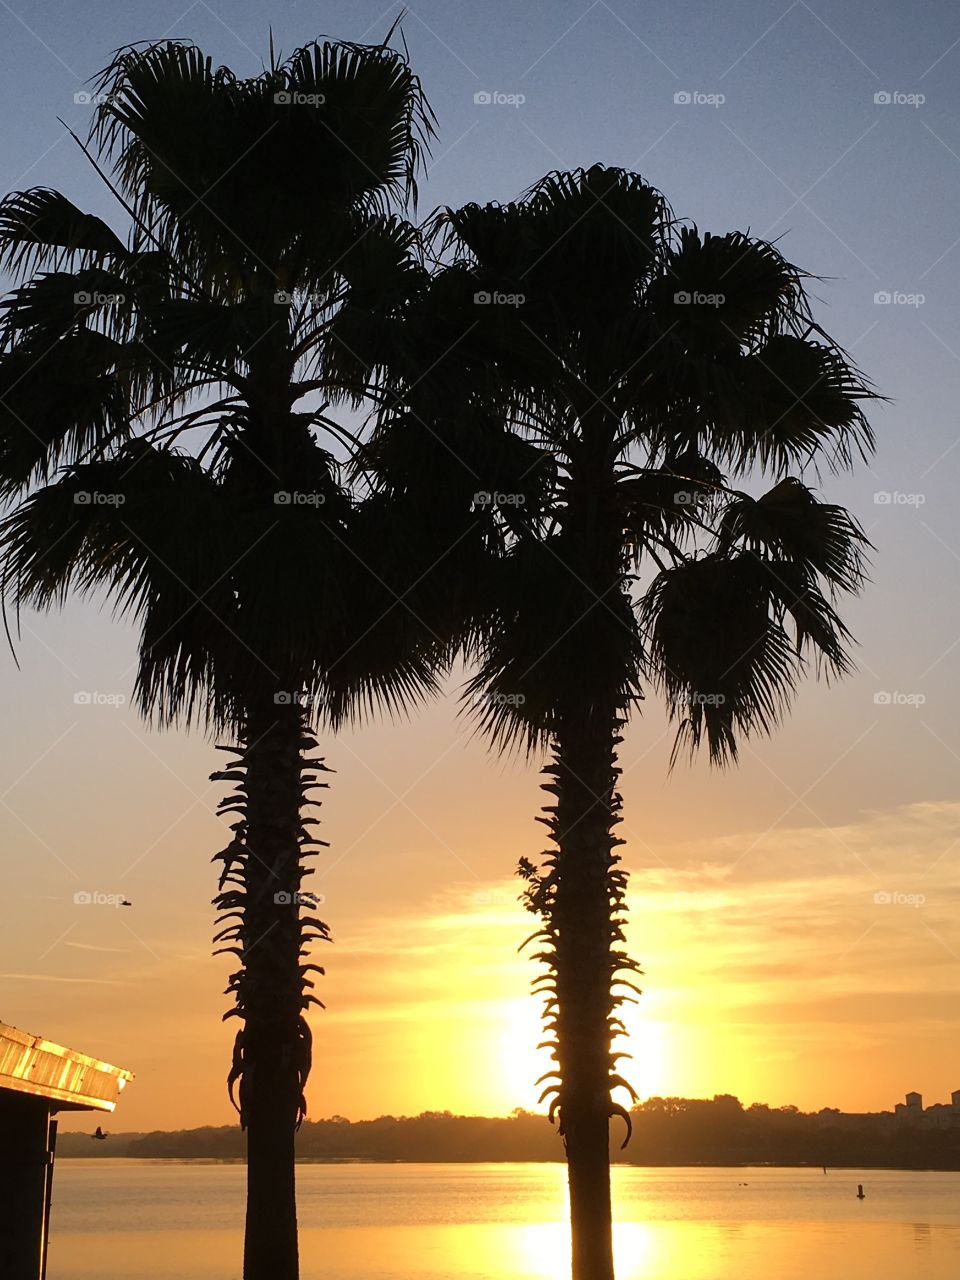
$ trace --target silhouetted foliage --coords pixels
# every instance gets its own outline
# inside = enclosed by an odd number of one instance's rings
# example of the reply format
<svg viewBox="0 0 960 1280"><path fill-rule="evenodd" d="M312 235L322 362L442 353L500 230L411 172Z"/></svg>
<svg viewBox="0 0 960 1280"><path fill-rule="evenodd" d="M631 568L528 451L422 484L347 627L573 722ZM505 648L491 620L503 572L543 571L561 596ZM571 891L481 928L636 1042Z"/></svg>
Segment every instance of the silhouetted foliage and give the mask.
<svg viewBox="0 0 960 1280"><path fill-rule="evenodd" d="M337 725L361 706L391 709L433 691L446 642L426 624L425 589L406 599L423 573L414 521L380 494L364 504L343 465L358 447L353 433L327 413L331 404L359 406L370 382L342 381L331 358L330 330L383 307L423 271L417 233L395 210L415 195L418 168L433 118L406 58L387 47L317 41L244 81L187 42L167 41L121 48L96 81L96 108L87 153L116 195L127 225L123 236L48 188L14 192L0 203L0 264L17 278L0 321L0 495L17 503L2 529L4 596L16 606L57 607L69 591L104 592L141 626L136 699L158 722L199 721L234 738L232 765L213 776L234 786L220 811L231 816L233 836L220 857L218 941L238 959L228 987L240 1022L229 1085L249 1134L245 1280L294 1280L298 1272L293 1156L312 1050L304 1008L313 1001L309 941L329 936L301 887L312 845L307 792L318 783L313 721Z"/></svg>
<svg viewBox="0 0 960 1280"><path fill-rule="evenodd" d="M552 843L539 862L521 860L527 905L542 923L534 938L552 1069L543 1080L568 1153L575 1280L612 1280L608 1126L611 1114L632 1120L615 1091L633 1092L618 1067L619 1007L639 969L624 947L626 874L618 856L620 812L618 749L623 728L647 689L660 689L678 726L675 751L704 745L716 765L735 760L740 738L776 726L809 664L837 676L849 669L848 634L833 602L862 583L864 535L843 508L822 503L802 477L808 467L844 468L873 445L861 404L873 395L849 360L813 321L801 273L770 243L737 233L710 236L677 221L662 195L635 173L598 166L547 175L519 201L443 210L432 224L441 267L406 313L405 363L392 363L401 423L498 423L530 448L529 474L540 480L533 504L524 488L479 496L501 538L503 557L477 591L485 604L467 647L478 665L466 695L478 723L497 747L549 748L543 816ZM738 488L758 476L774 483L758 498Z"/></svg>
<svg viewBox="0 0 960 1280"><path fill-rule="evenodd" d="M763 1164L960 1170L960 1126L945 1129L898 1126L891 1113L851 1116L805 1113L792 1106L773 1107L756 1103L746 1108L727 1094L710 1099L650 1098L631 1110L634 1135L628 1151L615 1153L614 1160L638 1165ZM519 1110L507 1119L430 1112L412 1117L385 1116L355 1123L340 1117L304 1123L297 1137L298 1160L337 1160L435 1162L555 1161L563 1158L541 1115ZM240 1159L244 1140L235 1127L205 1128L191 1130L111 1136L110 1151L91 1150L88 1135L61 1134L58 1151L65 1156L118 1155L141 1158L173 1158Z"/></svg>

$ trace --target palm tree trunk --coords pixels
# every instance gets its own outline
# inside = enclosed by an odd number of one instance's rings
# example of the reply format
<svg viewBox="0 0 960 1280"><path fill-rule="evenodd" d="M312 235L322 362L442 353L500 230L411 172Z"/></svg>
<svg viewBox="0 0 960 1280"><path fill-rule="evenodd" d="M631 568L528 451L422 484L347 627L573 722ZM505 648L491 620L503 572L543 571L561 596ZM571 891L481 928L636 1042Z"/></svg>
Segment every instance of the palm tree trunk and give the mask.
<svg viewBox="0 0 960 1280"><path fill-rule="evenodd" d="M245 1052L251 1077L247 1094L247 1194L243 1273L244 1280L298 1280L299 1273L294 1140L297 1118L295 1098L300 1094L295 1072L278 1055L278 1036L265 1020L248 1019Z"/></svg>
<svg viewBox="0 0 960 1280"><path fill-rule="evenodd" d="M602 716L595 707L586 715L581 708L565 717L556 738L553 774L558 801L551 824L556 842L556 892L553 920L555 927L557 1016L556 1023L557 1058L561 1077L560 1117L567 1158L572 1242L572 1280L613 1280L612 1234L609 1153L612 1018L615 1001L610 989L619 965L614 945L622 936L614 907L619 901L619 887L612 878L617 862L613 827L619 822L616 756L619 722L614 708Z"/></svg>
<svg viewBox="0 0 960 1280"><path fill-rule="evenodd" d="M247 829L244 1009L242 1111L247 1130L247 1204L243 1280L296 1280L299 1274L295 1188L294 1137L299 1117L300 1089L297 1053L301 1012L298 909L302 715L298 706L271 703L250 716L246 755Z"/></svg>
<svg viewBox="0 0 960 1280"><path fill-rule="evenodd" d="M306 790L318 785L304 769L325 769L321 760L304 760L304 749L315 745L305 726L302 710L295 702L277 703L272 699L251 705L239 760L218 777L239 783L235 794L224 801L220 812L239 812L235 840L220 856L224 863L218 902L224 921L232 915L239 921L218 935L236 944L228 949L240 957L241 967L229 981L244 1028L238 1033L230 1076L231 1096L236 1085L241 1122L247 1133L247 1204L243 1280L299 1280L295 1187L295 1134L305 1109L303 1091L310 1064L310 1035L302 1010L313 998L304 994L306 983L305 950L310 936L326 937L326 926L301 910L304 846L310 842L301 812Z"/></svg>
<svg viewBox="0 0 960 1280"><path fill-rule="evenodd" d="M563 690L558 691L551 790L558 798L546 821L557 849L551 858L553 889L547 929L553 946L555 1055L560 1079L555 1096L567 1155L573 1280L614 1280L608 1123L613 1111L623 1111L612 1102L611 1090L618 1081L611 1044L618 1023L614 1013L623 998L613 994L619 971L635 967L622 949L625 876L618 866L614 828L620 822L617 755L625 673L609 669L596 655L612 650L604 641L622 590L622 523L616 506L613 467L615 422L600 399L582 414L583 448L570 474L564 530L573 582L586 588L583 615L576 621L582 660Z"/></svg>

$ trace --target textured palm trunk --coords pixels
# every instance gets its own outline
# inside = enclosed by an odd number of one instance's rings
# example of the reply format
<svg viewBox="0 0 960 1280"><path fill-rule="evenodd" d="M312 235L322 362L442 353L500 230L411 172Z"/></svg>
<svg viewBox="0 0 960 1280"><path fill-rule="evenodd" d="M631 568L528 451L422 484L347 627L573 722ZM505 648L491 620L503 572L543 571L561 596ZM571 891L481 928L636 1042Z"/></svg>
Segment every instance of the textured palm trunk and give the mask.
<svg viewBox="0 0 960 1280"><path fill-rule="evenodd" d="M300 707L295 704L270 702L252 706L238 761L219 777L238 783L235 795L225 800L220 810L240 813L234 841L220 856L224 862L219 903L223 922L232 915L239 921L219 935L233 943L242 965L229 982L244 1026L237 1036L230 1082L247 1136L247 1203L243 1280L299 1280L295 1185L295 1134L304 1110L303 1091L310 1063L309 1030L303 1016L307 983L304 955L310 932L325 937L327 929L300 905L309 901L302 891L304 845L310 843L301 813L305 790L318 784L303 769L324 769L322 761L304 759L304 748L316 745L306 731Z"/></svg>
<svg viewBox="0 0 960 1280"><path fill-rule="evenodd" d="M252 1061L246 1070L252 1072L247 1093L247 1193L243 1271L244 1280L299 1280L294 1138L297 1120L296 1099L299 1089L295 1073L278 1052L278 1039L266 1019L248 1019L245 1051Z"/></svg>
<svg viewBox="0 0 960 1280"><path fill-rule="evenodd" d="M240 1104L247 1129L247 1203L243 1280L297 1280L299 1272L295 1184L294 1144L301 1095L298 1054L301 1014L299 892L299 851L302 717L298 706L270 704L251 717L246 756L247 816L245 877L246 889L243 1072Z"/></svg>
<svg viewBox="0 0 960 1280"><path fill-rule="evenodd" d="M564 531L573 582L585 588L582 617L575 621L581 660L566 686L557 691L553 762L545 788L557 796L546 821L557 849L549 855L545 923L551 949L553 1007L548 1023L554 1033L557 1085L551 1087L567 1155L573 1280L613 1280L609 1131L611 1113L626 1113L611 1100L611 1089L622 1082L616 1071L611 1039L620 1025L614 1014L622 999L613 993L620 971L635 968L622 948L625 877L615 851L622 842L612 834L620 820L617 759L624 673L598 668L597 652L610 651L597 642L608 630L622 590L622 526L615 500L613 433L617 425L599 401L582 416L583 446L570 473Z"/></svg>
<svg viewBox="0 0 960 1280"><path fill-rule="evenodd" d="M558 800L555 817L557 884L553 920L556 927L556 1048L561 1079L560 1114L567 1159L572 1245L573 1280L613 1280L612 1231L609 1148L612 1016L614 1004L611 987L618 966L615 953L618 934L611 901L618 895L611 878L616 866L614 828L617 818L615 747L618 723L614 709L604 715L568 715L557 736L554 770Z"/></svg>

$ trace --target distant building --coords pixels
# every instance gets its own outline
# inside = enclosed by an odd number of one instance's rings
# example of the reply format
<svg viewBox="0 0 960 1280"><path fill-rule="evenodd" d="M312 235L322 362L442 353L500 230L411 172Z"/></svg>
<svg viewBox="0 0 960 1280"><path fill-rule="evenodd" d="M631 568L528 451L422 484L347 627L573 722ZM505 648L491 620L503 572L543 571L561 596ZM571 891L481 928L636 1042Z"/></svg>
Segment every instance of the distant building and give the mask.
<svg viewBox="0 0 960 1280"><path fill-rule="evenodd" d="M917 1092L908 1092L905 1096L905 1103L898 1103L895 1107L895 1115L901 1122L910 1123L919 1123L923 1116L922 1095Z"/></svg>
<svg viewBox="0 0 960 1280"><path fill-rule="evenodd" d="M851 1113L842 1112L835 1108L823 1108L817 1113L819 1128L859 1129L864 1128L888 1130L892 1127L904 1125L911 1127L949 1129L960 1128L960 1090L954 1090L949 1103L936 1103L924 1109L921 1094L917 1092L906 1093L904 1102L896 1104L893 1112Z"/></svg>
<svg viewBox="0 0 960 1280"><path fill-rule="evenodd" d="M896 1104L895 1115L898 1123L927 1128L949 1128L960 1127L960 1090L956 1090L951 1093L951 1103L935 1103L923 1109L921 1094L914 1092L906 1093L904 1104Z"/></svg>

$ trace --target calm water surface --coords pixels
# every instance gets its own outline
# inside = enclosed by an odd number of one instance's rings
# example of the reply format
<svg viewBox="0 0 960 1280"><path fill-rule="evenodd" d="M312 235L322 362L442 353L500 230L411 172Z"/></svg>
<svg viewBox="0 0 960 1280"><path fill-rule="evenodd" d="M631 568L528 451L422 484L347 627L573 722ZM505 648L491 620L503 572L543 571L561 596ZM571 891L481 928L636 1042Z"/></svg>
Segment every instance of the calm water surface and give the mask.
<svg viewBox="0 0 960 1280"><path fill-rule="evenodd" d="M615 1170L617 1280L949 1280L960 1276L960 1173L835 1170L619 1168ZM298 1167L303 1280L564 1280L567 1259L563 1169L561 1165L350 1165L302 1165ZM62 1159L56 1171L48 1280L239 1280L244 1170L237 1165ZM856 1200L856 1183L864 1183L866 1200Z"/></svg>

